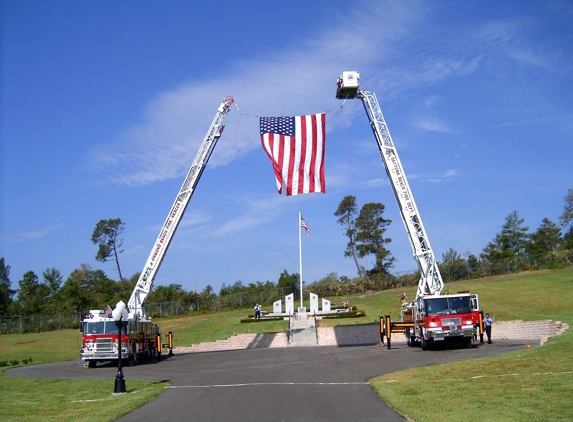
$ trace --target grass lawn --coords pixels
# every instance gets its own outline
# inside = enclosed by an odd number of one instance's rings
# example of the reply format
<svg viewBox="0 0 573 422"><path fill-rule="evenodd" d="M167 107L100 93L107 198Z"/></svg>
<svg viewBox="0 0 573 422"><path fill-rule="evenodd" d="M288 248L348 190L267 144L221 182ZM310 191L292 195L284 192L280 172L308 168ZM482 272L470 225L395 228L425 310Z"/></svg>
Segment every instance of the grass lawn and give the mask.
<svg viewBox="0 0 573 422"><path fill-rule="evenodd" d="M7 376L3 372L0 376L0 388L2 395L0 402L0 418L3 422L14 421L110 421L131 411L150 401L164 391L168 384L146 381L129 380L126 394L112 396L114 385L114 380L77 380L31 379Z"/></svg>
<svg viewBox="0 0 573 422"><path fill-rule="evenodd" d="M374 378L370 381L382 398L392 406L418 422L450 420L573 421L573 360L571 353L573 331L569 330L564 335L551 339L545 346L487 359L480 359L433 367L418 368ZM150 401L164 390L168 384L129 380L127 395L111 396L114 380L54 380L11 377L1 373L0 378L0 421L48 420L69 421L93 420L110 421ZM449 291L467 290L479 294L481 308L499 321L520 319L527 321L546 319L559 320L573 326L573 268L563 270L530 272L447 284ZM158 320L164 335L169 331L173 332L176 347L227 338L234 334L280 332L288 329L288 322L279 321L245 324L239 322L253 310L242 310ZM29 360L34 364L78 359L82 336L78 330L63 330L45 333L0 335L0 361ZM378 316L389 314L395 319L399 318L400 305L398 295L404 291L411 300L415 295L415 287L350 297L350 305L366 311L365 318L324 321L324 325L378 322ZM342 298L330 298L333 303L341 302Z"/></svg>
<svg viewBox="0 0 573 422"><path fill-rule="evenodd" d="M563 335L551 339L544 346L490 358L408 370L373 378L370 382L378 393L388 404L418 422L451 420L480 421L488 420L513 422L526 421L573 421L573 356L571 352L573 344L573 332L570 328ZM467 283L471 291L479 294L482 308L500 320L513 320L520 319L526 321L546 319L566 322L573 327L573 269L555 271L544 271L506 276ZM495 323L493 334L495 342Z"/></svg>

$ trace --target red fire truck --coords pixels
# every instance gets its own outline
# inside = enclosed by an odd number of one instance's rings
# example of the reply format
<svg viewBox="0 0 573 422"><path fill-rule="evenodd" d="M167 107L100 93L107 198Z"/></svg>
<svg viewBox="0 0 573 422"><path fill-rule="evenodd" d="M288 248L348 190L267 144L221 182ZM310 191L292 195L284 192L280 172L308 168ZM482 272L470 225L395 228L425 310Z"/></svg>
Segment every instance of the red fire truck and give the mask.
<svg viewBox="0 0 573 422"><path fill-rule="evenodd" d="M466 346L470 345L473 338L479 333L483 343L483 316L479 309L478 297L465 292L453 295L442 295L443 285L441 274L403 168L375 94L359 88L359 74L354 71L343 72L337 82L336 98L345 100L355 98L361 99L377 141L380 154L388 177L390 181L411 246L421 274L416 299L410 303L404 301L401 322L392 322L389 316L381 317L381 340L387 337L388 348L391 348L391 336L392 332L405 334L409 346L420 345L425 351L435 343L443 341L456 341Z"/></svg>
<svg viewBox="0 0 573 422"><path fill-rule="evenodd" d="M83 319L81 328L83 335L83 344L80 355L85 367L95 367L98 362L110 361L118 359L118 341L119 329L115 321L102 310L91 310ZM130 366L135 365L140 358L151 358L159 360L162 348L160 331L158 326L149 320L143 321L130 320L127 324L121 324L121 358L127 360ZM167 346L172 354L172 334L169 333Z"/></svg>
<svg viewBox="0 0 573 422"><path fill-rule="evenodd" d="M122 320L128 322L122 327L121 344L121 359L128 359L130 365L134 365L140 357L160 357L162 347L170 348L168 353L172 354L173 341L171 332L167 335L168 343L162 346L159 328L146 315L143 305L151 289L154 280L172 239L214 148L224 129L223 120L234 103L233 97L226 97L222 102L193 162L170 210L127 304L127 317ZM87 367L94 367L98 361L118 360L118 340L119 328L112 316L112 312L109 308L107 313L103 310L92 310L83 318L81 326L83 337L83 344L79 355Z"/></svg>

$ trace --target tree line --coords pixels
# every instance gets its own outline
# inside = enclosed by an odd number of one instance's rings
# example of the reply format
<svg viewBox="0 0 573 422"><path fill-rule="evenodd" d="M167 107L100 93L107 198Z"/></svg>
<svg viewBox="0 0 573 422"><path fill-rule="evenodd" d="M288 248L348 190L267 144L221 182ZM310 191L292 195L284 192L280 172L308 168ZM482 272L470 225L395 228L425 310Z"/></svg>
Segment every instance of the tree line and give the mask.
<svg viewBox="0 0 573 422"><path fill-rule="evenodd" d="M83 312L92 309L102 309L108 304L114 304L132 291L139 277L139 272L126 279L121 274L119 257L122 252L124 223L119 218L98 221L91 239L98 247L95 259L102 262L114 260L120 280L113 280L102 270L93 268L88 264L82 264L65 279L57 268L47 268L40 277L32 271L26 272L18 282L18 289L11 289L10 266L0 256L0 317L22 317L34 315ZM566 265L573 264L573 189L569 189L565 199L565 206L558 225L546 217L532 234L516 210L506 217L501 229L478 255L467 252L462 254L452 248L443 254L439 266L445 282L449 281L525 269ZM366 203L359 211L355 196L345 196L334 213L348 240L344 256L354 259L358 277L339 276L334 272L312 283L305 283L304 289L324 296L347 295L368 290L380 290L417 283L417 273L398 275L390 274L394 259L388 247L392 240L384 236L391 221L383 217L385 206L380 203ZM231 307L250 306L246 297L259 297L269 301L276 300L274 294L263 295L262 292L286 289L299 295L299 273L289 273L286 269L279 275L277 283L270 281L245 284L240 280L228 285L223 283L218 293L208 284L202 292L188 292L179 284L154 286L147 299L147 304L179 301L191 309L213 309L229 303ZM358 258L373 257L372 268L363 268Z"/></svg>

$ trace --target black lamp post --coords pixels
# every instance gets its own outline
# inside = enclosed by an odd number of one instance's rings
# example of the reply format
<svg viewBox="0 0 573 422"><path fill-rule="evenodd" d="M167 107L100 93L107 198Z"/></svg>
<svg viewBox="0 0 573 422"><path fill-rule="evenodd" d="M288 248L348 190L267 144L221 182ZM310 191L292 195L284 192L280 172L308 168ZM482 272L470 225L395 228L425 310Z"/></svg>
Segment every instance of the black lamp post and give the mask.
<svg viewBox="0 0 573 422"><path fill-rule="evenodd" d="M121 394L126 393L126 386L123 372L122 371L122 328L128 322L124 320L126 320L128 315L126 310L126 306L123 301L119 301L116 305L116 308L112 311L112 316L118 329L118 372L115 379L115 383L114 394Z"/></svg>

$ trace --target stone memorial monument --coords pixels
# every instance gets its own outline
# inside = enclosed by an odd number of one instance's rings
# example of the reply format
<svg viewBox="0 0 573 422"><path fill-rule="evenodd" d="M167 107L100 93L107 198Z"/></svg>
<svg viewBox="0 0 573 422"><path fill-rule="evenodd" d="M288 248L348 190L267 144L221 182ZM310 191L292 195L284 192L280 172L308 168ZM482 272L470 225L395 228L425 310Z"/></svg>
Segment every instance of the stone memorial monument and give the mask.
<svg viewBox="0 0 573 422"><path fill-rule="evenodd" d="M328 300L323 298L322 301L322 312L330 312L331 310L331 302Z"/></svg>
<svg viewBox="0 0 573 422"><path fill-rule="evenodd" d="M282 313L282 302L280 299L274 302L273 303L273 313L278 314Z"/></svg>
<svg viewBox="0 0 573 422"><path fill-rule="evenodd" d="M311 293L310 294L310 314L313 315L318 313L319 312L318 305L318 295Z"/></svg>
<svg viewBox="0 0 573 422"><path fill-rule="evenodd" d="M285 313L289 315L293 315L294 311L294 294L292 293L286 296L285 297Z"/></svg>

